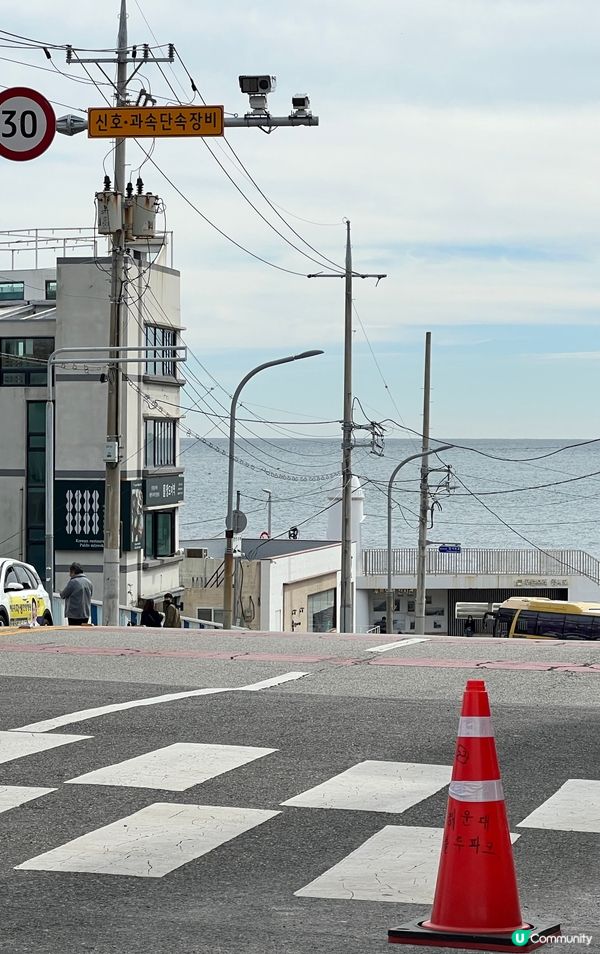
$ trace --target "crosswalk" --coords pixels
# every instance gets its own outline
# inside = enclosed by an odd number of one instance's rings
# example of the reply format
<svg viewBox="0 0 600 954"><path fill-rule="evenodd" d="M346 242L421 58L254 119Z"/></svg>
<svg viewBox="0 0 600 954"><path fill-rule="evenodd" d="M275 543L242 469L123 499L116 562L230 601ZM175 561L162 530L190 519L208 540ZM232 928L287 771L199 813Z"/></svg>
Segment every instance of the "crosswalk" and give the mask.
<svg viewBox="0 0 600 954"><path fill-rule="evenodd" d="M13 869L22 872L66 872L160 879L256 829L267 831L271 840L293 811L301 814L303 824L308 816L316 838L331 825L331 813L359 813L368 820L372 832L350 851L340 850L339 857L309 880L298 871L293 893L297 897L426 904L432 901L442 835L439 800L450 780L452 766L404 761L362 760L331 776L324 768L319 783L270 807L203 803L202 786L223 776L230 781L243 768L268 775L281 750L269 747L182 741L139 753L125 760L98 767L49 787L0 785L0 814L30 803L53 805L42 815L44 852L23 858ZM528 852L532 829L600 835L600 780L568 779L513 828L512 841L519 841L519 851ZM105 811L110 821L51 847L53 818L72 786L86 786L99 807L98 821ZM78 743L84 745L90 736L48 734L16 730L0 733L0 764ZM112 808L114 792L126 790L146 801L159 791L160 798L116 819ZM437 803L431 827L403 822L402 815L426 804L429 798ZM377 823L380 814L397 816L397 824Z"/></svg>

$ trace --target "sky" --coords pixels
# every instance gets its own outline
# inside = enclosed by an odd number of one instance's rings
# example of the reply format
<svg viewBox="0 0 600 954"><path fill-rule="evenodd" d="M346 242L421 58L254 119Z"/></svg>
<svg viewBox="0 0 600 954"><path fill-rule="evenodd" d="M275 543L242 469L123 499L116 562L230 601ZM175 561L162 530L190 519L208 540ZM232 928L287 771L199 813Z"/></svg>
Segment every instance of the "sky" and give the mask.
<svg viewBox="0 0 600 954"><path fill-rule="evenodd" d="M338 421L342 415L344 282L304 277L344 261L345 219L351 220L354 269L388 274L384 281L354 280L354 392L368 420L388 420L389 435L400 436L395 424L421 429L424 333L432 331L431 433L442 438L588 438L598 436L595 390L599 361L600 271L598 160L600 145L599 5L596 0L370 0L306 0L301 4L230 0L223 6L187 0L129 0L129 43L173 43L204 99L241 115L249 108L238 86L238 74L272 74L278 81L268 104L273 115L288 115L293 94L308 93L318 127L282 128L267 136L257 129L228 129L226 138L282 219L266 202L223 143L210 142L221 164L266 218L318 264L284 242L243 199L200 139L157 140L153 157L172 185L147 161L141 171L146 189L159 194L166 205L166 228L174 233L174 265L181 270L182 318L198 387L213 388L207 398L218 411L247 371L264 361L315 348L324 355L259 374L243 393L246 406L267 419L295 422ZM58 135L45 155L31 162L2 162L0 229L92 226L94 219L93 197L110 165L109 143ZM5 15L3 29L29 38L81 48L109 48L116 43L118 4L31 0ZM1 86L30 85L56 103L57 116L102 105L111 88L91 86L81 66L66 67L63 51L14 50L8 37L0 52ZM144 87L161 97L193 96L181 62L142 70ZM222 237L185 202L174 186L235 242L272 264L264 264ZM188 424L196 433L219 435L203 414L189 413ZM339 435L337 423L296 427L297 431L322 437ZM134 141L127 148L133 179L144 156ZM96 81L108 82L96 66L87 66ZM365 421L357 404L356 422Z"/></svg>

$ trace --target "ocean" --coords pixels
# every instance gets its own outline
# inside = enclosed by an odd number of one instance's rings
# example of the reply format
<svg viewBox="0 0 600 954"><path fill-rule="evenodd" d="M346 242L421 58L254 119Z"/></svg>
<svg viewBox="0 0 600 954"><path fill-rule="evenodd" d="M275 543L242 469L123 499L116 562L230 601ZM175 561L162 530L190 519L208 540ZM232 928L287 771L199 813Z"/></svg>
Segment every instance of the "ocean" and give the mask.
<svg viewBox="0 0 600 954"><path fill-rule="evenodd" d="M433 506L433 527L427 531L429 541L458 543L464 548L578 548L600 557L600 441L561 450L573 440L448 440L461 446L430 457L430 487L438 487ZM325 539L331 491L340 485L341 441L334 439L242 439L237 440L234 489L241 492L241 508L249 520L244 536L258 536L267 529L267 489L272 492L272 535L287 538L289 528L296 525L300 539ZM225 520L227 485L227 439L209 439L212 447L190 438L182 439L181 465L185 467L185 503L181 512L181 540L223 536ZM366 446L357 446L353 453L353 472L359 478L365 494L365 520L362 526L363 547L385 547L387 530L387 487L392 472L400 461L421 449L416 439L385 439L384 456L374 456ZM401 468L394 483L393 546L416 546L420 460ZM450 491L446 490L445 464L451 464Z"/></svg>

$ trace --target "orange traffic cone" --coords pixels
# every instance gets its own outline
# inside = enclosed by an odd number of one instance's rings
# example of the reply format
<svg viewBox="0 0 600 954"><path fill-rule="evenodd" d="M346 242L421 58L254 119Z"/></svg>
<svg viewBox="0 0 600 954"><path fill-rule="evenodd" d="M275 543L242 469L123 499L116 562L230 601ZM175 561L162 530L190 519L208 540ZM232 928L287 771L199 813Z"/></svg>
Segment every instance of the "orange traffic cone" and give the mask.
<svg viewBox="0 0 600 954"><path fill-rule="evenodd" d="M395 943L499 951L531 950L545 943L545 937L561 935L560 925L537 926L522 919L508 823L494 739L488 695L484 680L469 680L464 693L437 880L431 917L427 920L414 922L388 931L388 942ZM516 931L519 935L516 944L512 938Z"/></svg>

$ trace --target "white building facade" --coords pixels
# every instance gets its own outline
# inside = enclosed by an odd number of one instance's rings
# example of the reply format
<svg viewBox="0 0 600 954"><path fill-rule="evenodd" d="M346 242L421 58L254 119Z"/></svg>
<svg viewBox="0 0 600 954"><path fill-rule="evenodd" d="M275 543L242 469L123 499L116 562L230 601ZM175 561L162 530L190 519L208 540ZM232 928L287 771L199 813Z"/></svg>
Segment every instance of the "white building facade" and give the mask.
<svg viewBox="0 0 600 954"><path fill-rule="evenodd" d="M48 396L48 356L57 349L82 347L94 358L109 344L110 258L65 256L51 269L3 269L0 281L0 555L33 562L43 581L46 577L44 544L46 495L46 403ZM178 509L183 501L183 470L179 466L179 395L183 380L178 363L169 354L142 356L140 362L122 366L120 396L121 494L121 534L120 605L126 606L179 589ZM54 474L55 590L63 587L71 561L79 562L94 584L94 598L102 598L107 368L85 362L85 353L59 356L56 363L54 395ZM180 335L179 273L147 250L135 247L128 251L122 320L121 346L177 347Z"/></svg>

